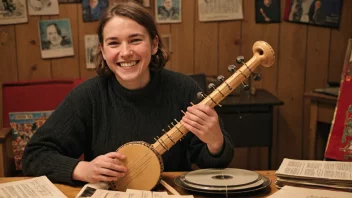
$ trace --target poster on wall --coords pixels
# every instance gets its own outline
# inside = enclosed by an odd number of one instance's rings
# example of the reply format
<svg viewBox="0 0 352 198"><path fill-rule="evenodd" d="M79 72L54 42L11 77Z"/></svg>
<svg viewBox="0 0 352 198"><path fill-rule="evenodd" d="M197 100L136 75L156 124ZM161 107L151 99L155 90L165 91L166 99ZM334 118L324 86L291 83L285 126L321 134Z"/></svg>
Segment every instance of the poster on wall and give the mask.
<svg viewBox="0 0 352 198"><path fill-rule="evenodd" d="M24 23L28 21L26 5L26 1L24 0L1 0L0 3L0 25L5 24L11 24Z"/></svg>
<svg viewBox="0 0 352 198"><path fill-rule="evenodd" d="M59 13L59 11L58 0L28 0L28 11L29 15L58 15Z"/></svg>
<svg viewBox="0 0 352 198"><path fill-rule="evenodd" d="M156 10L155 14L156 22L159 23L180 23L182 18L181 11L181 0L155 0L155 10Z"/></svg>
<svg viewBox="0 0 352 198"><path fill-rule="evenodd" d="M73 56L74 54L72 39L71 28L69 19L61 19L57 20L39 20L39 35L41 47L41 54L42 58L53 58L69 56Z"/></svg>
<svg viewBox="0 0 352 198"><path fill-rule="evenodd" d="M86 22L99 21L104 12L108 6L109 5L108 0L82 0L82 13L83 21Z"/></svg>
<svg viewBox="0 0 352 198"><path fill-rule="evenodd" d="M255 8L256 12L255 13L256 23L276 23L280 22L280 0L255 0Z"/></svg>
<svg viewBox="0 0 352 198"><path fill-rule="evenodd" d="M198 5L199 21L217 21L232 20L236 20L243 19L243 6L242 8L243 3L242 0L231 0L233 1L225 0L198 0Z"/></svg>
<svg viewBox="0 0 352 198"><path fill-rule="evenodd" d="M342 0L286 0L284 19L286 21L314 25L319 26L323 26L333 28L338 28L339 26L341 14L342 6Z"/></svg>
<svg viewBox="0 0 352 198"><path fill-rule="evenodd" d="M335 113L332 123L328 140L325 153L325 157L329 159L339 160L344 161L352 161L352 90L352 39L349 39L348 42L347 49L345 57L343 70L341 78L340 87L338 98L336 106Z"/></svg>
<svg viewBox="0 0 352 198"><path fill-rule="evenodd" d="M95 63L96 55L98 54L99 50L98 46L99 42L98 39L98 35L96 34L92 34L90 35L85 35L85 43L86 61L86 68L89 69L95 69L96 67Z"/></svg>

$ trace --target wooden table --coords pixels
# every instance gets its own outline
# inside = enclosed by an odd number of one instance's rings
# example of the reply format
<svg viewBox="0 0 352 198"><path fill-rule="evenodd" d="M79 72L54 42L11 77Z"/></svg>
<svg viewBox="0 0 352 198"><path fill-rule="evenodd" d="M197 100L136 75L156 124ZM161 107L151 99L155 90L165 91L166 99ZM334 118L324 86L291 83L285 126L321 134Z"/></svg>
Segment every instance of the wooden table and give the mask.
<svg viewBox="0 0 352 198"><path fill-rule="evenodd" d="M274 173L276 172L272 170L270 171L256 171L259 173L264 176L265 176L271 180L271 185L267 188L253 193L247 194L241 194L241 197L266 197L272 194L278 190L275 186L276 177ZM183 189L175 185L173 181L176 177L182 174L184 174L184 172L164 172L163 175L163 180L176 189L180 194L184 195L188 195L192 194L195 198L219 197L222 197L219 195L211 195L213 196L203 195L197 194ZM65 185L59 184L55 184L56 187L61 191L69 198L73 198L77 195L81 188L82 187L73 187ZM27 177L0 177L0 183L4 183L13 181L17 181L29 178ZM164 189L161 185L157 185L157 190L164 190ZM235 193L234 196L229 195L229 197L235 197Z"/></svg>
<svg viewBox="0 0 352 198"><path fill-rule="evenodd" d="M308 92L304 95L307 100L308 98L309 108L309 126L307 146L307 153L308 159L313 160L315 160L316 156L316 152L317 122L331 123L333 119L334 114L337 100L337 97L318 93L315 93L311 91L312 92Z"/></svg>

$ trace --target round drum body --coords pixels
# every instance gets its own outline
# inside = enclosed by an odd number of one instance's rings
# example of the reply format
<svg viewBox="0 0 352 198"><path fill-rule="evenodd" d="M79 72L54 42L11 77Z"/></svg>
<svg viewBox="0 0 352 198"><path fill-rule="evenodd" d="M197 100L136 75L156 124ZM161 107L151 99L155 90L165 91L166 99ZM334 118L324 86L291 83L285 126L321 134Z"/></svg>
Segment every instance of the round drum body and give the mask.
<svg viewBox="0 0 352 198"><path fill-rule="evenodd" d="M151 190L158 184L161 178L161 174L164 168L163 163L161 156L157 153L151 145L145 142L139 141L137 142L131 142L124 145L117 149L117 153L118 152L125 155L126 159L122 161L124 166L128 167L128 171L125 177L119 178L115 181L109 182L110 188L114 190L126 191L126 189Z"/></svg>

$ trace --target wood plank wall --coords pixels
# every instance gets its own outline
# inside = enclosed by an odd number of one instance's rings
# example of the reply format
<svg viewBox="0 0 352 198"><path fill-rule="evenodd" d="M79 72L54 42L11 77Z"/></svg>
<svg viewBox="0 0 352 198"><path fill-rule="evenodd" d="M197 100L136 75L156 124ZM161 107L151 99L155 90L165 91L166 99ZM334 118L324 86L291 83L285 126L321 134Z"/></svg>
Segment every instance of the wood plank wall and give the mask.
<svg viewBox="0 0 352 198"><path fill-rule="evenodd" d="M260 40L267 41L274 49L277 59L275 64L269 68L258 67L263 76L262 80L254 85L259 88L265 88L282 100L285 105L275 109L275 123L273 141L272 168L276 169L284 157L304 159L305 155L306 142L304 129L307 129L307 108L303 96L304 92L320 87L325 87L328 81L339 81L348 38L352 38L352 12L348 12L352 5L352 1L344 0L340 28L334 29L284 22L273 24L256 24L254 13L254 0L243 0L244 20L217 22L198 22L197 0L182 0L182 23L157 25L161 34L172 34L172 56L167 68L187 74L204 72L208 75L216 75L221 74L228 78L227 65L235 63L236 56L243 55L248 61L252 56L252 46L255 41ZM0 25L0 82L23 80L57 79L68 78L89 78L96 75L94 71L85 69L84 34L95 34L97 22L83 24L81 4L60 4L60 16L30 16L28 23L13 25ZM75 56L63 58L44 60L40 58L40 47L38 33L38 21L42 19L55 19L57 18L69 18L71 23ZM232 167L252 169L267 169L267 148L242 148L235 150L235 156ZM285 0L281 0L282 17L285 4ZM155 1L151 0L152 5L149 9L152 14ZM0 119L0 126L2 126L2 113ZM0 104L0 113L3 108Z"/></svg>

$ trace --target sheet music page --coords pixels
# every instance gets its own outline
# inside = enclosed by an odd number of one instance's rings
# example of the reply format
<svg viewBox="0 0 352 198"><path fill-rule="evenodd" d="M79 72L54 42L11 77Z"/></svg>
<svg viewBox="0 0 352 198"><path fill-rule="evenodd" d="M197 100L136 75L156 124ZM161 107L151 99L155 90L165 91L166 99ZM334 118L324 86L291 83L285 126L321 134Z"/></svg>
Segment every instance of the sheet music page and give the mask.
<svg viewBox="0 0 352 198"><path fill-rule="evenodd" d="M333 191L318 189L312 189L299 187L285 186L284 187L267 198L283 198L281 197L290 198L296 198L300 197L311 198L348 198L352 197L352 193L345 192Z"/></svg>
<svg viewBox="0 0 352 198"><path fill-rule="evenodd" d="M75 198L84 198L82 197L88 198L86 197L93 198L194 198L193 195L170 195L166 192L147 191L141 190L127 189L126 192L118 191L108 190L108 185L105 183L100 183L90 184L86 184L76 196ZM0 198L2 198L1 195Z"/></svg>
<svg viewBox="0 0 352 198"><path fill-rule="evenodd" d="M67 198L46 176L42 176L40 177L36 177L34 178L11 182L0 184L0 198Z"/></svg>
<svg viewBox="0 0 352 198"><path fill-rule="evenodd" d="M243 15L242 0L198 0L199 16L199 21L215 21L230 20L234 20L243 19Z"/></svg>
<svg viewBox="0 0 352 198"><path fill-rule="evenodd" d="M275 173L276 175L281 176L286 176L307 178L319 178L341 180L352 180L352 162L330 161L308 160L294 160L285 158L281 164L279 168Z"/></svg>

